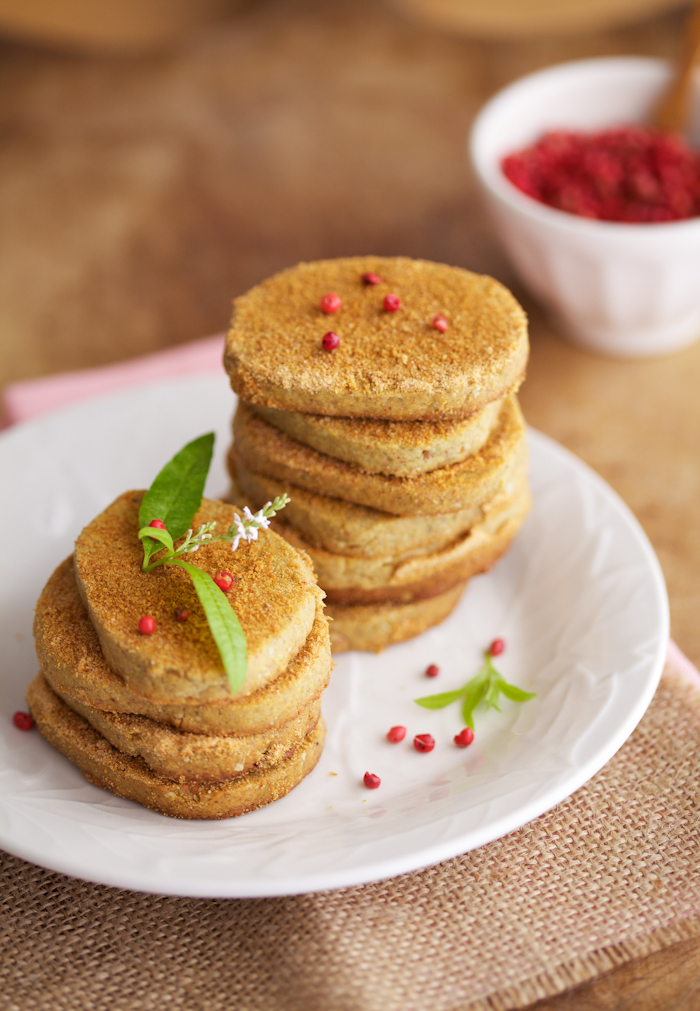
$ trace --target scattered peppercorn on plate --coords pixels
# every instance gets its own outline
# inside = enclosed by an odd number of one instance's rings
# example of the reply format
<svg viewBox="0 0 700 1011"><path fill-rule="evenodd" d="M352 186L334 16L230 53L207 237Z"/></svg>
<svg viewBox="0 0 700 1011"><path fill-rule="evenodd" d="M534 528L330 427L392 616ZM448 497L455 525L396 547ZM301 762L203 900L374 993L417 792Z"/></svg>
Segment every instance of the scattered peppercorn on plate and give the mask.
<svg viewBox="0 0 700 1011"><path fill-rule="evenodd" d="M447 620L416 637L377 653L341 653L321 703L328 736L319 762L288 795L244 816L213 821L172 819L95 786L36 732L13 725L13 712L26 710L25 695L39 668L31 633L35 602L51 573L72 552L76 534L129 488L146 488L163 461L201 432L216 430L217 448L205 495L214 500L228 493L224 459L230 437L231 393L222 374L140 387L82 404L13 428L0 438L0 469L5 476L0 517L6 535L0 613L0 666L3 706L0 722L0 846L22 858L62 873L113 886L174 895L223 897L283 895L358 884L414 870L472 849L511 831L552 807L589 779L621 746L646 710L660 676L668 638L668 605L658 562L634 517L607 485L575 457L537 432L528 432L532 509L509 552L488 573L474 578ZM505 692L495 697L500 710L473 710L474 738L465 732L464 688L481 670L490 643L500 685L537 696L521 705ZM441 708L427 708L414 700L442 694L456 696ZM136 723L113 729L123 737Z"/></svg>

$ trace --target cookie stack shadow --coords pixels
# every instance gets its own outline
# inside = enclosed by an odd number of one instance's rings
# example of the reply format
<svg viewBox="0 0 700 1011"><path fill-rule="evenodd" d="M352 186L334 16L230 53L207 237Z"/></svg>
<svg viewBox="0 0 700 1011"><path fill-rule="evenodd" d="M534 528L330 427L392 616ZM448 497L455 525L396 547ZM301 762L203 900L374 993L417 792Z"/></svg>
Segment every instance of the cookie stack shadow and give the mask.
<svg viewBox="0 0 700 1011"><path fill-rule="evenodd" d="M91 783L173 817L212 819L240 815L285 796L314 768L322 749L325 733L320 702L332 668L327 623L320 594L308 562L271 531L235 552L222 542L205 545L195 557L199 567L213 574L224 567L233 573L236 587L234 605L248 642L248 673L241 691L232 694L190 579L181 569L161 568L150 574L141 573L142 548L137 538L140 492L125 493L81 533L74 555L64 561L51 576L36 606L35 639L41 671L31 684L27 696L32 715L42 735L78 767ZM194 525L216 519L225 530L233 518L233 507L204 499ZM145 612L156 618L156 633L146 636L137 631L139 616Z"/></svg>
<svg viewBox="0 0 700 1011"><path fill-rule="evenodd" d="M426 261L365 257L300 265L269 280L236 301L224 362L239 397L228 460L233 500L256 509L285 491L292 500L273 527L291 544L309 554L327 601L333 650L377 650L409 638L440 622L453 610L470 577L488 570L508 548L529 509L524 425L515 393L523 377L527 358L526 317L509 292L492 279ZM330 291L341 305L332 315L324 314L318 302ZM330 351L322 346L323 331L332 325L340 343ZM383 299L396 294L400 309L388 312ZM435 328L436 313L447 328Z"/></svg>

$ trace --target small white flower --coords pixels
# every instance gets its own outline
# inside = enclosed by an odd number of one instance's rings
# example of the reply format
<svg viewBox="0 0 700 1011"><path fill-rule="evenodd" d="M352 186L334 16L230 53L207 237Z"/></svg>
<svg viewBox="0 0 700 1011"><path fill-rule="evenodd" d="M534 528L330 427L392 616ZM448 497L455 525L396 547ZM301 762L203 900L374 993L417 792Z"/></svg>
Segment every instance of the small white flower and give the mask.
<svg viewBox="0 0 700 1011"><path fill-rule="evenodd" d="M267 504L254 515L248 506L243 507L243 517L234 513L233 522L225 538L231 537L232 551L236 550L242 539L249 543L258 540L258 530L263 529L268 529L270 525L270 518L265 514L268 510L272 516L275 512L271 509L271 502ZM282 507L287 502L281 502Z"/></svg>
<svg viewBox="0 0 700 1011"><path fill-rule="evenodd" d="M267 529L270 525L270 521L264 514L263 509L260 509L255 515L254 519L261 529Z"/></svg>

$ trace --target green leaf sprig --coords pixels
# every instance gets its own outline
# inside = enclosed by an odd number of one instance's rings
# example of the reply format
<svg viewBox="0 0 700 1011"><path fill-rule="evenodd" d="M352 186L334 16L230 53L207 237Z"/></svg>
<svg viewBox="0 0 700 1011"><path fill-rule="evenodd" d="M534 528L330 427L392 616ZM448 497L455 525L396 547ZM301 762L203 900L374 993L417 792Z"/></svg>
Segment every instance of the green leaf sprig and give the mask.
<svg viewBox="0 0 700 1011"><path fill-rule="evenodd" d="M150 572L162 565L175 565L184 569L190 576L221 657L233 694L239 690L245 678L247 667L247 648L245 636L237 616L225 594L208 573L184 560L183 554L195 552L208 541L227 541L236 550L241 540L249 542L257 539L259 530L267 528L272 517L290 501L286 494L268 503L254 515L246 506L242 517L237 514L227 532L215 536L216 521L205 523L194 533L190 525L200 506L213 452L215 433L208 433L189 443L164 466L144 496L139 511L139 536L144 548L143 571ZM184 537L177 549L174 542Z"/></svg>
<svg viewBox="0 0 700 1011"><path fill-rule="evenodd" d="M139 526L146 529L153 520L161 520L172 541L177 540L186 533L193 518L200 506L212 457L215 437L214 433L208 433L189 443L181 450L163 467L144 496L139 511ZM149 539L143 541L145 570L151 555L168 543L154 533L155 528L151 528Z"/></svg>
<svg viewBox="0 0 700 1011"><path fill-rule="evenodd" d="M499 711L498 700L501 694L516 702L524 702L536 697L536 693L527 692L506 682L493 665L493 656L503 651L503 640L495 640L485 652L485 663L479 673L458 690L419 698L413 701L427 709L441 709L461 699L464 723L474 731L473 715L476 708L483 700L486 710L493 708ZM497 644L499 648L493 652Z"/></svg>

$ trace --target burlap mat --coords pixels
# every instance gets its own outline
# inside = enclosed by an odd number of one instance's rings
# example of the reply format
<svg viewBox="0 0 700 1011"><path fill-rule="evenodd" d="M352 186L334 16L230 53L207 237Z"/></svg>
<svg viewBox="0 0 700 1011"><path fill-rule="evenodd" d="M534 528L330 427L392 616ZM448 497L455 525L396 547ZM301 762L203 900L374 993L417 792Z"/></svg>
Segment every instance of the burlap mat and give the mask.
<svg viewBox="0 0 700 1011"><path fill-rule="evenodd" d="M12 1011L98 1009L141 1011L172 1009L279 1011L456 1011L518 1008L592 978L625 961L700 933L698 901L700 850L700 692L668 666L648 714L625 746L597 776L559 807L506 838L442 865L386 882L328 893L270 900L193 900L136 894L78 882L5 856L2 860L2 917L0 1008Z"/></svg>

